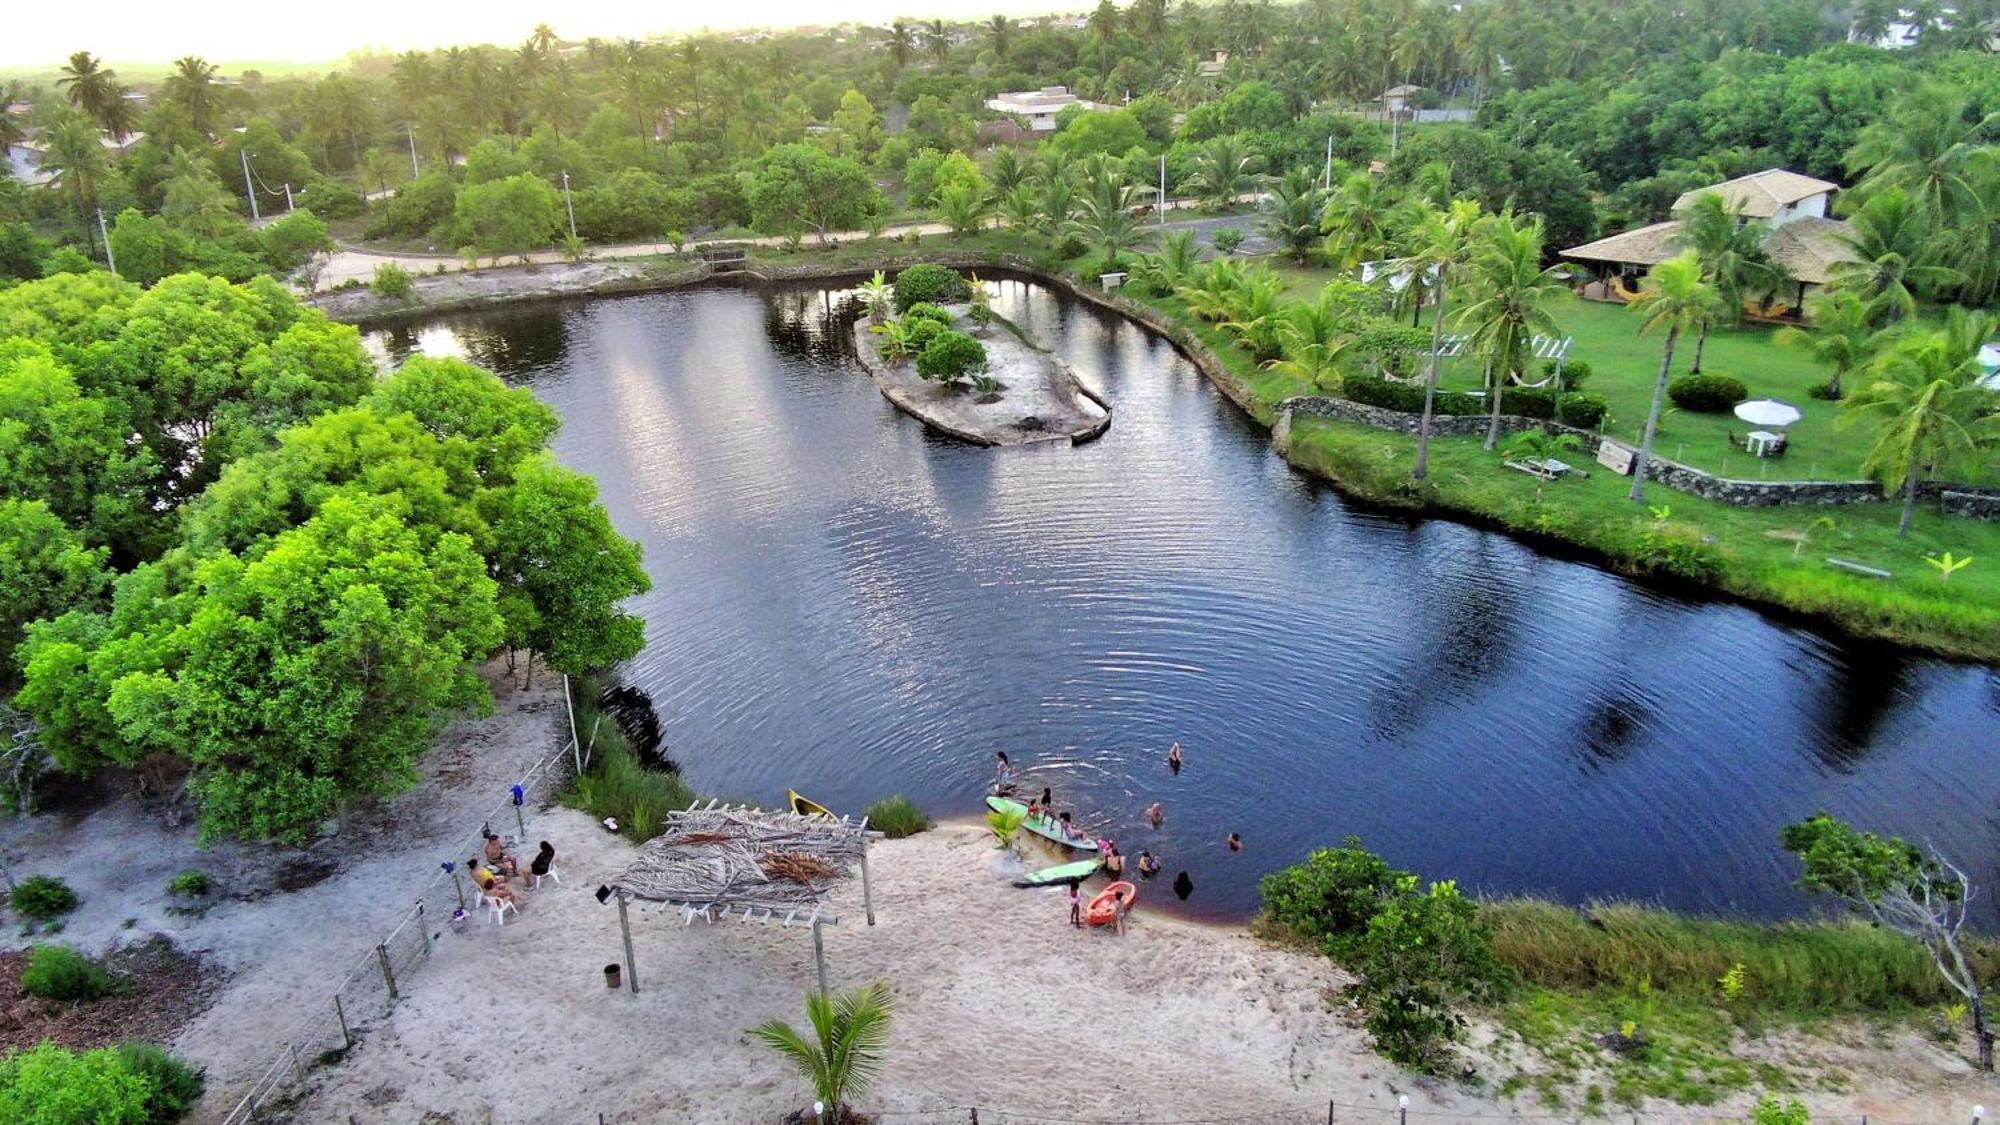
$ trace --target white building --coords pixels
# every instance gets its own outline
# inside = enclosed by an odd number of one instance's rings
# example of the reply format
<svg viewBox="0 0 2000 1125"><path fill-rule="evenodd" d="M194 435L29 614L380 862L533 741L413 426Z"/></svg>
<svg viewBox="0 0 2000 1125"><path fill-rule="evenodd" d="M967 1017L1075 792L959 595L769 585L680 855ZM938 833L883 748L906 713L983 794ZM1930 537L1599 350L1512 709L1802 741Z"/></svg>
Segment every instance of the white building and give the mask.
<svg viewBox="0 0 2000 1125"><path fill-rule="evenodd" d="M1087 111L1100 108L1097 104L1074 96L1065 86L1048 86L1035 91L1022 91L1002 93L988 100L985 105L991 110L1025 119L1031 132L1047 133L1055 131L1057 114L1073 104Z"/></svg>

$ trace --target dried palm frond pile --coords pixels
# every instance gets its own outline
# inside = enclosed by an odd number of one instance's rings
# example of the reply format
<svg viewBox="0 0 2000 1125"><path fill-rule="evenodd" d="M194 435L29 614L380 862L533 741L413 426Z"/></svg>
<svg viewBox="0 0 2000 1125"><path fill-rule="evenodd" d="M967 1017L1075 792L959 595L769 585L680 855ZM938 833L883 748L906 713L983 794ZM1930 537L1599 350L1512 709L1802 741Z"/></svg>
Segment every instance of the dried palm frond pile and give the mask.
<svg viewBox="0 0 2000 1125"><path fill-rule="evenodd" d="M784 911L817 905L836 882L845 877L859 861L866 843L857 823L745 808L713 807L671 813L666 831L643 847L637 861L616 881L623 889L640 898L673 903L764 908Z"/></svg>

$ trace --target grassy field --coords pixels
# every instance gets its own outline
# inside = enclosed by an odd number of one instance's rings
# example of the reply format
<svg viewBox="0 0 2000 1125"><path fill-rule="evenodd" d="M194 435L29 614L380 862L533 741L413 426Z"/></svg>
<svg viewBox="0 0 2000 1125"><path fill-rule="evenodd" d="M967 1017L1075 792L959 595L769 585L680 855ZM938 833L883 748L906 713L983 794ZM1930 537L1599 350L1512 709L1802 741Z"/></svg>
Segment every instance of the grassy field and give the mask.
<svg viewBox="0 0 2000 1125"><path fill-rule="evenodd" d="M1789 449L1782 458L1756 458L1732 447L1727 436L1755 429L1730 414L1702 414L1679 410L1667 401L1655 449L1667 458L1734 479L1860 479L1866 439L1861 431L1836 429L1839 404L1810 398L1807 389L1826 380L1830 373L1798 348L1779 345L1773 327L1745 325L1711 331L1704 353L1703 372L1733 376L1745 384L1752 398L1775 398L1799 407L1804 417L1788 429ZM1639 335L1639 318L1624 306L1563 295L1549 309L1561 331L1576 338L1570 357L1587 361L1593 369L1584 389L1604 396L1610 406L1603 432L1636 445L1642 432L1663 351L1659 334ZM1293 297L1310 297L1334 275L1332 270L1271 261ZM1448 388L1471 390L1481 387L1477 362L1464 357L1446 362L1441 381ZM2000 463L1966 465L1952 472L1953 479L1978 484L2000 484ZM1694 341L1686 340L1676 347L1674 377L1686 374L1693 364Z"/></svg>

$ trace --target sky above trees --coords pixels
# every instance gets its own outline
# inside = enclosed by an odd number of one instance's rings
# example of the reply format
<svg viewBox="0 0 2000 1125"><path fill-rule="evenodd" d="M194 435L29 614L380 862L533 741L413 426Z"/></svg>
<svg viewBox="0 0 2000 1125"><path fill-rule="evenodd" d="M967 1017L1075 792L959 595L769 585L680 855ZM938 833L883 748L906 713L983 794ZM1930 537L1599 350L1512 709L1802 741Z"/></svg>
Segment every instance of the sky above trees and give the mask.
<svg viewBox="0 0 2000 1125"><path fill-rule="evenodd" d="M40 66L86 48L114 63L164 62L191 51L214 61L329 61L351 51L373 48L394 51L473 43L518 44L540 23L550 23L565 39L638 37L663 32L756 27L780 28L846 21L883 24L897 17L982 20L996 14L1032 15L1061 10L1088 10L1082 0L904 0L740 0L728 5L664 5L640 8L618 0L573 0L557 5L544 0L488 0L478 5L422 5L399 0L347 0L338 11L303 9L291 14L248 0L209 0L197 6L163 5L147 0L108 0L84 17L65 7L30 7L17 14L0 40L0 67Z"/></svg>

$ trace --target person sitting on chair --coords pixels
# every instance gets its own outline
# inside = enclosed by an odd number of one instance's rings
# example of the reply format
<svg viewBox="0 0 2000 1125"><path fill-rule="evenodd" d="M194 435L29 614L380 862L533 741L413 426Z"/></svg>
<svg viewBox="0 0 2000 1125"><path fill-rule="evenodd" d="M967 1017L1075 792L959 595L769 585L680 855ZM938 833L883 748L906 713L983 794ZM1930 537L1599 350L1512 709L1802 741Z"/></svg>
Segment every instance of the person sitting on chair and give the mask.
<svg viewBox="0 0 2000 1125"><path fill-rule="evenodd" d="M499 837L489 831L485 835L484 853L486 864L502 876L508 878L519 877L520 873L516 859L512 854L506 852Z"/></svg>
<svg viewBox="0 0 2000 1125"><path fill-rule="evenodd" d="M477 856L467 861L468 869L476 885L482 894L502 902L511 903L518 908L521 901L493 869L489 867Z"/></svg>
<svg viewBox="0 0 2000 1125"><path fill-rule="evenodd" d="M540 842L538 853L531 862L530 873L538 880L549 876L552 872L555 855L555 848L546 840Z"/></svg>

